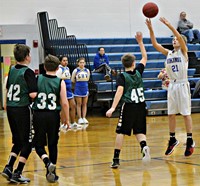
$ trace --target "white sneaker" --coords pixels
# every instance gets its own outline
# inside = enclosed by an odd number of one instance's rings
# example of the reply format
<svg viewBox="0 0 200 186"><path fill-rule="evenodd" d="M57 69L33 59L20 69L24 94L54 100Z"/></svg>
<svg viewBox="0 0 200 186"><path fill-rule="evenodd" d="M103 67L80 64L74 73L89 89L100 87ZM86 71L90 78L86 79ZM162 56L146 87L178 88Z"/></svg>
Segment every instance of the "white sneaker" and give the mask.
<svg viewBox="0 0 200 186"><path fill-rule="evenodd" d="M83 122L86 124L88 124L89 123L87 119L85 118L83 118Z"/></svg>
<svg viewBox="0 0 200 186"><path fill-rule="evenodd" d="M71 127L67 128L67 125L62 124L60 127L60 130L64 132L65 132L70 129L71 129Z"/></svg>
<svg viewBox="0 0 200 186"><path fill-rule="evenodd" d="M75 122L70 125L72 129L73 128L74 130L74 128L81 129L82 129L82 125L78 124Z"/></svg>
<svg viewBox="0 0 200 186"><path fill-rule="evenodd" d="M150 154L150 148L147 146L145 146L142 151L143 155L142 161L145 162L150 162L151 159Z"/></svg>
<svg viewBox="0 0 200 186"><path fill-rule="evenodd" d="M84 122L83 118L79 118L78 121L79 126L80 124L84 124Z"/></svg>
<svg viewBox="0 0 200 186"><path fill-rule="evenodd" d="M60 127L61 130L65 128L65 125L63 123Z"/></svg>

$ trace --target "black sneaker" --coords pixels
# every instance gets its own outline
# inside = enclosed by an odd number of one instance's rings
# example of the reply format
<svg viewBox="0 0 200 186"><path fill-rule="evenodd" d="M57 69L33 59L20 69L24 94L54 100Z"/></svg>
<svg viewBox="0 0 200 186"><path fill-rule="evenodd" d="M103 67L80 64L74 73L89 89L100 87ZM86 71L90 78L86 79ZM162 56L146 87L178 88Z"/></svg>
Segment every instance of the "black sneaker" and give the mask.
<svg viewBox="0 0 200 186"><path fill-rule="evenodd" d="M56 166L54 165L55 164L49 163L46 168L47 168L46 178L48 182L53 183L56 181L56 177L55 172Z"/></svg>
<svg viewBox="0 0 200 186"><path fill-rule="evenodd" d="M7 179L9 182L11 177L12 177L12 173L13 169L11 166L6 165L2 173L1 173L3 177Z"/></svg>
<svg viewBox="0 0 200 186"><path fill-rule="evenodd" d="M110 167L115 169L119 167L120 163L119 162L119 158L115 158L114 157L113 162Z"/></svg>
<svg viewBox="0 0 200 186"><path fill-rule="evenodd" d="M23 177L21 171L15 170L14 173L13 173L11 178L10 179L11 182L16 183L22 183L23 184L31 182L30 181L30 179L28 178Z"/></svg>
<svg viewBox="0 0 200 186"><path fill-rule="evenodd" d="M168 147L165 153L165 155L169 155L173 153L171 152L173 152L175 147L179 145L179 141L177 139L174 143L174 141L170 141L169 139Z"/></svg>
<svg viewBox="0 0 200 186"><path fill-rule="evenodd" d="M104 79L108 82L112 81L112 79L111 79L109 74L106 74L104 77Z"/></svg>
<svg viewBox="0 0 200 186"><path fill-rule="evenodd" d="M187 141L186 145L186 149L184 154L185 156L189 156L193 154L195 145L195 144L194 140L192 143L188 143Z"/></svg>
<svg viewBox="0 0 200 186"><path fill-rule="evenodd" d="M60 176L57 176L56 172L56 168L54 172L53 170L53 174L55 174L55 181L58 181L59 177Z"/></svg>

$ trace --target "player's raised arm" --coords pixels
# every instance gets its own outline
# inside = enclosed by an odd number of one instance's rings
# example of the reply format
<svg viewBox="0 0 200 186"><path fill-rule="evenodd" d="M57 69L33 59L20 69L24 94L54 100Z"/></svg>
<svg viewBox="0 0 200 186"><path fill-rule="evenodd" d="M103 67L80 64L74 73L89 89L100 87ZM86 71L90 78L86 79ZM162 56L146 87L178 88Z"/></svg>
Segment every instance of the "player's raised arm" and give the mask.
<svg viewBox="0 0 200 186"><path fill-rule="evenodd" d="M140 60L140 64L141 62L145 67L146 65L147 59L147 55L145 47L143 41L143 37L142 32L137 32L135 36L136 39L140 48L141 53L142 55L142 59Z"/></svg>

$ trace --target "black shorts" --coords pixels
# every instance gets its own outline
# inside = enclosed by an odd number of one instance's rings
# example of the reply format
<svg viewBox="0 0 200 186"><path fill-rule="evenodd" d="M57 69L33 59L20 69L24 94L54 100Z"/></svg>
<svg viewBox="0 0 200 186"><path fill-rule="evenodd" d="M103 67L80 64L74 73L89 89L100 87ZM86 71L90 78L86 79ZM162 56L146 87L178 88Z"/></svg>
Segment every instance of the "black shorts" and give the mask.
<svg viewBox="0 0 200 186"><path fill-rule="evenodd" d="M30 138L31 138L31 127L32 123L31 118L32 120L32 114L31 109L29 106L23 107L13 107L7 106L7 115L10 127L12 134L12 143L17 145L22 146L26 143L28 143Z"/></svg>
<svg viewBox="0 0 200 186"><path fill-rule="evenodd" d="M133 130L133 134L146 134L146 106L145 102L141 102L143 103L134 104L130 103L124 103L121 108L120 114L117 127L116 129L116 133L120 134L131 135L131 131Z"/></svg>
<svg viewBox="0 0 200 186"><path fill-rule="evenodd" d="M35 133L33 141L33 145L36 146L46 146L48 140L48 145L57 145L59 137L60 118L60 112L58 111L34 111L33 116L33 125Z"/></svg>

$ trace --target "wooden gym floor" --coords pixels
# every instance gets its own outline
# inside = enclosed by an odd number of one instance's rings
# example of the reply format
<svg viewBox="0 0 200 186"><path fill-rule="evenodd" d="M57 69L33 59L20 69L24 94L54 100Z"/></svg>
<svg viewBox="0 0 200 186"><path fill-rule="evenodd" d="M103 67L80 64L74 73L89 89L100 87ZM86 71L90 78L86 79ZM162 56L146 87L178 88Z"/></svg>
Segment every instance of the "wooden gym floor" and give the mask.
<svg viewBox="0 0 200 186"><path fill-rule="evenodd" d="M176 135L180 143L171 156L167 157L164 154L168 141L168 123L167 116L151 117L147 117L147 127L148 131L147 140L151 150L151 163L146 165L142 163L141 158L140 148L134 136L129 137L125 137L124 144L121 154L121 164L118 170L109 168L113 155L115 136L115 129L118 118L108 118L101 116L90 115L87 119L89 120L90 124L86 130L80 131L69 131L66 133L61 132L58 146L59 150L57 168L57 173L59 176L59 182L51 184L46 181L45 174L46 170L42 162L33 150L26 165L23 175L31 179L30 186L48 186L52 185L67 186L153 186L200 186L200 153L199 149L200 137L200 114L192 114L194 130L193 134L196 144L195 152L191 157L187 158L183 156L185 148L184 144L186 139L185 128L183 122L183 118L180 116L177 117L177 130ZM7 161L11 146L11 135L5 112L0 110L0 171L2 171ZM12 185L0 175L0 186Z"/></svg>

